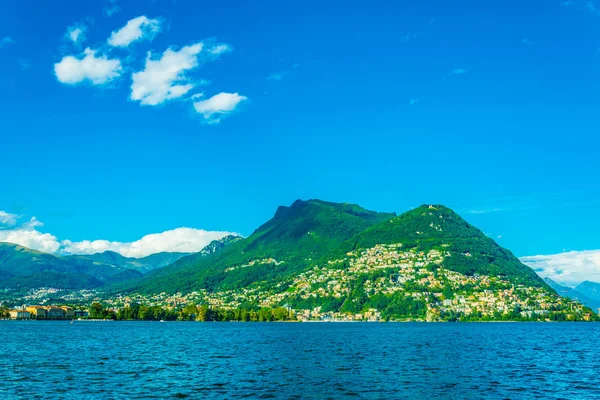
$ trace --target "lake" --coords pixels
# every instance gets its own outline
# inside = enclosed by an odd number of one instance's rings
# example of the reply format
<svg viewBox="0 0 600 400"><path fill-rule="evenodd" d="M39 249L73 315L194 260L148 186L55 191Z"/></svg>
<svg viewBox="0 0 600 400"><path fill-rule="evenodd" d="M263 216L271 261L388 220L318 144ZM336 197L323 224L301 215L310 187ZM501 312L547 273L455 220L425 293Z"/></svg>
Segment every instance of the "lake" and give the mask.
<svg viewBox="0 0 600 400"><path fill-rule="evenodd" d="M597 348L600 337L600 324L569 323L252 323L102 322L0 321L0 398L296 398L461 398L600 398L600 359Z"/></svg>

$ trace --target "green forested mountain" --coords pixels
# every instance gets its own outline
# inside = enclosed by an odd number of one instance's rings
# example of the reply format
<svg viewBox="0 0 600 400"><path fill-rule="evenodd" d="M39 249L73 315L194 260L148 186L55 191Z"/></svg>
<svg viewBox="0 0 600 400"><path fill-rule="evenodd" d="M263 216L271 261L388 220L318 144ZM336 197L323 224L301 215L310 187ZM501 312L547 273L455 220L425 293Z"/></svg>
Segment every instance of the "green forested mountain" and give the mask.
<svg viewBox="0 0 600 400"><path fill-rule="evenodd" d="M441 205L425 205L400 215L368 211L356 205L330 203L318 200L299 201L288 207L280 207L272 218L247 238L238 240L209 256L190 255L164 268L151 272L141 279L120 286L119 291L143 297L158 293L182 293L190 302L217 305L226 309L289 306L302 315L298 318L373 318L445 320L461 319L466 320L552 320L592 318L590 310L561 297L529 268L523 264L509 251L501 247L451 210Z"/></svg>
<svg viewBox="0 0 600 400"><path fill-rule="evenodd" d="M342 243L372 225L393 218L395 214L370 211L359 206L345 203L341 204L315 200L302 201L298 200L288 207L282 206L278 208L273 218L258 228L247 238L235 241L213 256L208 257L198 254L185 257L172 265L149 274L145 279L128 288L148 293L167 291L188 291L204 288L212 290L223 288L238 288L260 281L276 282L307 267L327 254L338 249ZM247 268L248 264L252 264L252 268Z"/></svg>
<svg viewBox="0 0 600 400"><path fill-rule="evenodd" d="M160 268L173 263L191 253L169 252L165 252L157 253L141 258L125 257L118 253L111 251L86 255L73 255L62 257L63 259L81 263L91 262L97 265L109 265L118 268L134 270L145 274L155 269Z"/></svg>
<svg viewBox="0 0 600 400"><path fill-rule="evenodd" d="M139 279L146 273L173 263L191 253L171 253L165 252L153 254L142 258L124 257L118 253L109 251L87 255L72 255L61 257L33 250L17 245L9 243L0 243L0 288L19 289L46 287L61 289L89 289L112 285L122 284L127 281ZM236 240L235 236L229 236L219 240L213 241L198 254L207 255L219 250L224 244Z"/></svg>
<svg viewBox="0 0 600 400"><path fill-rule="evenodd" d="M334 203L317 200L298 201L287 207L279 207L272 218L246 238L230 236L213 242L196 254L160 254L141 259L131 259L109 252L88 256L56 257L11 245L0 245L0 286L16 287L52 286L49 281L66 288L99 287L108 304L118 306L126 298L135 303L169 307L176 303L215 308L222 315L241 310L253 311L287 309L299 319L390 320L466 321L489 320L593 320L597 318L590 309L559 295L530 268L447 207L439 205L424 205L400 215L370 211L356 205ZM172 259L177 261L161 268L156 267Z"/></svg>
<svg viewBox="0 0 600 400"><path fill-rule="evenodd" d="M545 286L544 281L529 267L520 262L509 250L503 248L478 229L470 224L449 208L439 205L430 205L416 208L386 222L375 225L361 232L344 246L344 252L362 248L369 248L379 244L402 243L404 249L414 248L420 251L428 252L433 249L449 252L453 255L445 259L443 264L445 268L467 275L475 274L497 276L504 276L516 283L521 283L531 286Z"/></svg>
<svg viewBox="0 0 600 400"><path fill-rule="evenodd" d="M483 275L503 276L515 282L541 287L547 287L542 279L530 268L521 263L511 252L501 247L451 210L443 206L422 206L398 216L392 213L379 213L367 210L357 205L331 203L318 200L302 201L298 200L289 207L279 207L273 218L257 229L251 236L236 243L214 257L206 258L193 255L183 258L174 264L147 277L136 289L149 292L158 291L184 291L202 288L211 290L239 288L259 281L278 282L292 274L339 257L350 251L369 248L379 244L401 243L404 249L414 249L426 252L433 249L449 251L453 256L445 259L444 267L468 275L478 274ZM251 269L243 266L254 261Z"/></svg>
<svg viewBox="0 0 600 400"><path fill-rule="evenodd" d="M66 288L91 288L101 286L102 282L123 271L124 269L101 263L94 263L84 260L69 260L9 243L0 243L0 287L11 288L17 287L22 288L47 287Z"/></svg>

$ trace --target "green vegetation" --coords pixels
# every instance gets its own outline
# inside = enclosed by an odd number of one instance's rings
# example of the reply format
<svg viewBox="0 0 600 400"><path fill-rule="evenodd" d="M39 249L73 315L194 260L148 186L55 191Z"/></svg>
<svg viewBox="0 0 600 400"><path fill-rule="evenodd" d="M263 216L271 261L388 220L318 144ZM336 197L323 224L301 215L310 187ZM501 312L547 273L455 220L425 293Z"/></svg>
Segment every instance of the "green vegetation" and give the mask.
<svg viewBox="0 0 600 400"><path fill-rule="evenodd" d="M356 205L331 203L318 200L298 201L287 207L279 207L273 218L261 226L249 237L231 244L222 250L208 257L193 255L183 258L169 267L149 273L143 280L127 285L115 287L115 291L137 291L146 293L167 292L187 292L199 289L213 290L244 287L256 282L267 282L276 283L299 272L327 254L335 250L345 241L372 225L393 218L396 214L372 212ZM255 265L250 268L242 267L253 261L271 259L275 262ZM232 267L234 271L224 271Z"/></svg>
<svg viewBox="0 0 600 400"><path fill-rule="evenodd" d="M12 289L16 291L44 287L50 287L60 289L88 289L97 288L109 285L117 285L134 280L139 280L144 273L169 265L190 254L188 253L158 253L142 258L129 258L110 251L88 255L75 255L60 257L33 250L17 245L9 243L0 243L0 288ZM219 250L229 243L240 239L235 236L227 236L220 240L215 240L205 247L198 255L199 257L213 253Z"/></svg>
<svg viewBox="0 0 600 400"><path fill-rule="evenodd" d="M298 201L287 207L279 207L273 218L261 226L248 238L227 238L221 242L214 242L202 252L182 257L171 265L154 270L143 276L128 268L102 280L102 297L117 319L153 319L265 321L290 318L292 309L297 319L458 321L507 320L549 321L560 320L596 320L597 316L579 303L559 297L533 270L523 264L509 251L501 247L451 210L441 205L422 206L401 215L372 212L356 205L331 203L317 200ZM119 255L103 253L97 262L123 262ZM5 282L13 279L14 270L5 270ZM97 309L95 315L108 315L109 311ZM125 305L136 302L139 306Z"/></svg>
<svg viewBox="0 0 600 400"><path fill-rule="evenodd" d="M447 257L444 262L444 267L469 276L475 274L495 276L504 276L516 283L520 283L531 286L547 287L541 278L530 268L521 263L511 252L501 247L475 227L471 225L450 209L440 205L428 206L424 205L383 223L378 224L367 229L345 244L342 250L347 251L363 248L369 248L379 244L402 243L404 249L414 248L420 251L426 252L433 249L452 253L452 257Z"/></svg>
<svg viewBox="0 0 600 400"><path fill-rule="evenodd" d="M116 313L106 308L101 303L95 302L90 307L89 318L96 319L133 320L158 321L162 320L167 321L197 321L201 322L216 321L262 322L285 321L293 320L293 314L287 309L282 307L253 309L238 309L234 310L216 309L211 308L207 305L198 306L190 304L177 311L159 306L149 306L136 304L127 306L119 309ZM2 309L0 309L0 319L1 315Z"/></svg>

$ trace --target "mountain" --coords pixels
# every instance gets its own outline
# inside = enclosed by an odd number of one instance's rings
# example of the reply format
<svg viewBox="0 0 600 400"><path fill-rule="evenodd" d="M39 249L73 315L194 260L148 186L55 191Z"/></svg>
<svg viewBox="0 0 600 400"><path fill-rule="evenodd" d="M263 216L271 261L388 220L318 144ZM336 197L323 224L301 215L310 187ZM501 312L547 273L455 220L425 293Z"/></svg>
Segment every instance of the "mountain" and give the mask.
<svg viewBox="0 0 600 400"><path fill-rule="evenodd" d="M544 281L561 296L580 301L580 302L596 312L600 309L600 300L591 298L580 292L575 289L560 285L554 281L549 278L544 278Z"/></svg>
<svg viewBox="0 0 600 400"><path fill-rule="evenodd" d="M218 240L214 240L206 246L199 252L194 254L197 256L206 256L214 253L222 249L227 245L243 239L242 237L234 235L228 235ZM172 262L169 263L164 265L172 264Z"/></svg>
<svg viewBox="0 0 600 400"><path fill-rule="evenodd" d="M149 293L167 291L171 292L190 291L198 289L237 288L262 280L276 281L299 271L308 266L315 260L336 249L345 241L372 225L393 218L395 213L381 213L367 210L357 205L345 203L335 203L318 200L298 200L288 207L282 206L278 208L273 218L254 231L248 238L236 240L214 256L206 257L200 253L184 257L172 265L149 274L140 282L127 289Z"/></svg>
<svg viewBox="0 0 600 400"><path fill-rule="evenodd" d="M44 287L51 287L61 289L89 289L102 287L108 285L116 285L128 281L140 279L142 275L151 271L171 264L192 253L163 252L154 254L141 258L124 257L118 253L110 251L88 255L71 255L61 257L37 251L21 246L9 243L0 243L0 288L17 289L26 289ZM206 255L214 253L220 249L227 243L237 240L237 236L228 236L222 239L214 241L201 250L199 254Z"/></svg>
<svg viewBox="0 0 600 400"><path fill-rule="evenodd" d="M459 321L525 320L530 321L595 320L599 319L588 307L559 295L530 268L523 264L509 251L500 246L449 208L441 205L424 205L400 215L370 211L357 205L316 200L298 200L288 207L279 207L272 218L258 228L248 238L228 237L211 243L200 252L183 256L172 264L151 270L144 275L138 270L123 267L141 263L112 253L64 258L13 250L11 266L18 255L29 261L23 265L38 265L33 261L42 259L52 273L64 273L65 261L69 268L112 268L114 275L102 275L102 296L116 306L126 298L136 303L171 307L175 304L209 306L232 316L244 310L277 309L296 315L298 319ZM6 281L14 282L18 268L1 269ZM32 280L37 281L38 269L31 267ZM97 279L96 275L88 274L83 277ZM159 259L166 262L168 256L162 255Z"/></svg>
<svg viewBox="0 0 600 400"><path fill-rule="evenodd" d="M444 259L444 267L466 275L476 274L505 277L516 283L539 287L544 287L545 283L531 268L523 264L509 251L496 244L494 240L488 237L478 229L470 224L449 208L441 205L428 205L416 208L386 222L375 225L361 232L344 246L344 252L373 247L378 244L385 244L402 243L404 249L414 248L426 252L433 250L448 252L452 255Z"/></svg>
<svg viewBox="0 0 600 400"><path fill-rule="evenodd" d="M600 283L593 282L589 281L584 281L575 287L576 291L596 301L600 301Z"/></svg>
<svg viewBox="0 0 600 400"><path fill-rule="evenodd" d="M117 268L134 270L145 274L155 269L160 268L173 263L185 256L192 253L170 252L165 252L157 253L141 258L125 257L118 253L110 251L86 255L70 255L61 258L71 261L80 262L91 262L97 265L108 265Z"/></svg>
<svg viewBox="0 0 600 400"><path fill-rule="evenodd" d="M123 269L104 264L96 264L81 260L68 260L21 246L9 243L0 243L0 287L9 288L20 288L49 287L74 289L100 287L103 281L121 272Z"/></svg>
<svg viewBox="0 0 600 400"><path fill-rule="evenodd" d="M146 296L164 292L173 294L173 299L194 304L207 304L227 310L285 306L291 308L300 319L375 319L448 321L459 320L588 320L597 318L591 310L560 296L530 268L523 264L509 251L501 247L450 209L441 205L425 205L400 215L370 211L356 205L334 203L317 200L297 201L288 207L279 207L272 218L246 238L236 240L217 252L207 256L197 254L184 257L173 264L149 273L141 279L123 284L119 290L143 302Z"/></svg>

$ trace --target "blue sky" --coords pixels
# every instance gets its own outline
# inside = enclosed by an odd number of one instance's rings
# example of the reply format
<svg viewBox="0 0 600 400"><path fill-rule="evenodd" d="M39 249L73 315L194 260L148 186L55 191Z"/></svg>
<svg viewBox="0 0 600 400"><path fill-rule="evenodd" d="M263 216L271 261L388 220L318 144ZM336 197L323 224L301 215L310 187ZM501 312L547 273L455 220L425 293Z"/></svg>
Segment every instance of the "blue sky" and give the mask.
<svg viewBox="0 0 600 400"><path fill-rule="evenodd" d="M12 229L36 216L35 231L74 241L103 239L129 243L145 235L183 227L248 234L273 214L277 206L308 198L357 203L371 209L401 212L424 203L442 203L451 207L519 256L599 249L600 197L598 149L600 144L600 3L581 1L494 2L392 1L269 2L231 3L156 0L123 2L7 2L0 13L0 123L2 183L0 187L0 211L21 217ZM175 68L180 79L168 80L169 68Z"/></svg>

